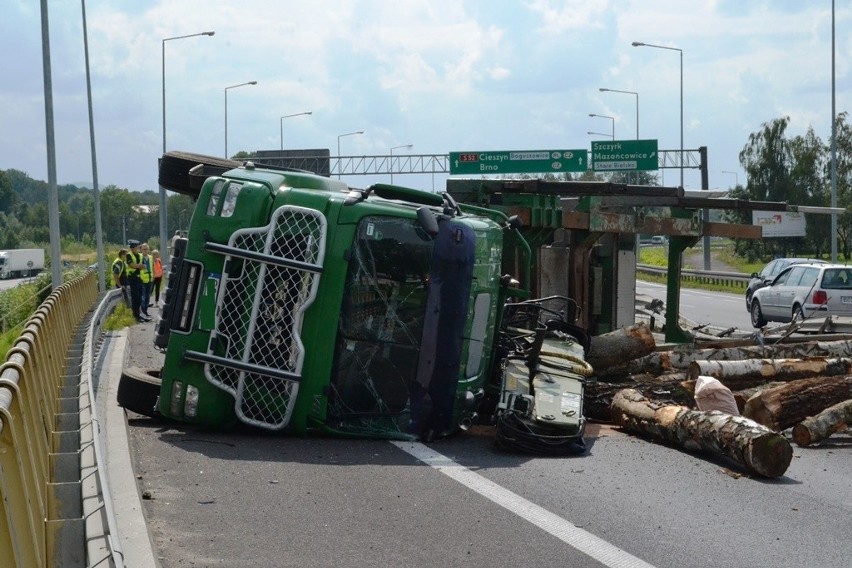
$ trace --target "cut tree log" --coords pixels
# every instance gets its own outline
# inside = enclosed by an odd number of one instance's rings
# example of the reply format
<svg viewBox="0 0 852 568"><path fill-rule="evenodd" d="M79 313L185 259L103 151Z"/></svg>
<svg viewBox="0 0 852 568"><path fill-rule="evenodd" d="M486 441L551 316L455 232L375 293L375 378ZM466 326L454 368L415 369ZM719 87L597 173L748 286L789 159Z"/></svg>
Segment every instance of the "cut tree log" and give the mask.
<svg viewBox="0 0 852 568"><path fill-rule="evenodd" d="M827 408L852 397L852 376L845 377L816 377L789 382L781 386L761 391L748 400L743 411L743 415L771 429L779 432L823 411Z"/></svg>
<svg viewBox="0 0 852 568"><path fill-rule="evenodd" d="M644 323L638 323L633 325L620 328L615 331L592 337L589 352L584 359L594 368L605 368L624 364L630 361L652 353L656 346L653 335L649 327Z"/></svg>
<svg viewBox="0 0 852 568"><path fill-rule="evenodd" d="M584 412L587 418L607 422L611 421L611 408L613 397L618 391L628 388L636 389L645 396L655 400L687 405L692 403L694 391L687 391L682 386L685 373L674 373L668 375L656 376L644 375L631 377L631 380L614 383L600 381L587 383L584 394Z"/></svg>
<svg viewBox="0 0 852 568"><path fill-rule="evenodd" d="M847 425L852 424L852 399L839 403L827 408L815 416L809 417L793 427L792 436L795 443L801 447L805 447L823 440L835 433L844 429Z"/></svg>
<svg viewBox="0 0 852 568"><path fill-rule="evenodd" d="M597 377L624 376L634 374L646 374L661 375L677 370L686 370L693 361L705 360L712 361L730 361L752 359L804 359L814 357L852 357L852 341L845 340L829 342L810 342L761 346L756 345L721 348L698 349L685 347L679 347L673 350L657 351L624 364L610 367L599 365L595 367Z"/></svg>
<svg viewBox="0 0 852 568"><path fill-rule="evenodd" d="M793 455L791 446L785 437L745 417L734 416L716 411L697 411L678 405L661 404L647 399L634 389L624 389L614 395L611 413L615 423L629 430L641 433L688 450L701 450L714 456L728 458L743 466L750 472L766 477L777 477L783 475L789 465Z"/></svg>
<svg viewBox="0 0 852 568"><path fill-rule="evenodd" d="M763 384L758 386L740 390L734 392L734 397L740 412L742 414L747 401L756 394L764 390L784 385L786 383L778 381Z"/></svg>
<svg viewBox="0 0 852 568"><path fill-rule="evenodd" d="M803 359L759 359L719 361L697 360L689 364L687 375L690 380L702 375L714 377L733 390L740 390L757 386L772 381L787 381L818 376L829 376L848 375L852 370L852 358L836 358L815 357Z"/></svg>

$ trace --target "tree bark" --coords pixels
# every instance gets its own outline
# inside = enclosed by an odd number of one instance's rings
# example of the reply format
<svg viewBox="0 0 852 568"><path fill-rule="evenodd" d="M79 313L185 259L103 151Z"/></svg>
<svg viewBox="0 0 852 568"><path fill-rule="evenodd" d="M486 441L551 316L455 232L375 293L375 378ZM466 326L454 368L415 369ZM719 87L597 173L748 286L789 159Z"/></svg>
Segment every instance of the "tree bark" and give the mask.
<svg viewBox="0 0 852 568"><path fill-rule="evenodd" d="M792 435L794 442L801 447L805 447L820 441L845 428L848 424L852 424L852 399L839 403L827 408L815 416L808 417L793 428Z"/></svg>
<svg viewBox="0 0 852 568"><path fill-rule="evenodd" d="M788 381L817 376L829 376L848 375L852 370L852 358L835 358L815 357L804 359L755 359L719 361L698 360L690 363L687 374L689 379L696 379L699 375L712 376L733 390L740 390L757 386L772 381Z"/></svg>
<svg viewBox="0 0 852 568"><path fill-rule="evenodd" d="M746 402L754 395L764 390L784 385L786 383L778 381L766 383L753 387L739 390L734 392L734 397L740 412L742 414L744 410Z"/></svg>
<svg viewBox="0 0 852 568"><path fill-rule="evenodd" d="M691 392L684 389L682 384L685 377L685 373L674 373L669 375L655 376L645 375L632 377L630 381L622 381L615 383L602 382L602 381L587 383L584 394L584 412L587 418L600 421L611 422L611 408L613 397L618 391L628 388L635 389L648 398L659 401L663 400L677 404L688 404L692 401L694 390Z"/></svg>
<svg viewBox="0 0 852 568"><path fill-rule="evenodd" d="M659 375L678 370L686 370L693 361L703 360L714 361L727 361L753 359L802 359L814 357L852 357L852 341L844 340L829 342L808 342L762 346L753 345L722 348L699 349L679 347L673 350L657 351L621 365L606 366L602 365L595 366L596 376L622 376L645 373Z"/></svg>
<svg viewBox="0 0 852 568"><path fill-rule="evenodd" d="M624 389L613 396L612 415L615 423L629 430L639 432L688 450L700 450L715 456L728 458L743 466L750 472L766 477L777 477L784 474L792 458L792 449L786 438L744 417L734 416L716 411L696 411L682 406L660 404L649 400L633 389Z"/></svg>
<svg viewBox="0 0 852 568"><path fill-rule="evenodd" d="M594 368L605 368L624 364L629 361L645 356L654 351L656 344L649 327L643 323L637 323L608 333L592 337L590 349L585 359Z"/></svg>
<svg viewBox="0 0 852 568"><path fill-rule="evenodd" d="M748 400L742 414L771 429L779 432L823 411L833 405L852 398L852 376L846 377L816 377L789 382L782 386L762 391Z"/></svg>

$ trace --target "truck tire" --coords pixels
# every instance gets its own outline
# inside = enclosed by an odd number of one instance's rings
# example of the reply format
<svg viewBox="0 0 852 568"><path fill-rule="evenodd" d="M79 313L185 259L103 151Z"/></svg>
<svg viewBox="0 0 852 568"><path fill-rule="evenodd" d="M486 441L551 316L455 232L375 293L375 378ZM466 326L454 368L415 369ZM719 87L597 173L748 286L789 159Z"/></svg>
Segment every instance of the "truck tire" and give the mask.
<svg viewBox="0 0 852 568"><path fill-rule="evenodd" d="M129 367L123 370L117 390L117 401L119 405L126 409L148 417L155 417L159 415L156 409L157 402L160 392L161 381L160 376L161 369Z"/></svg>
<svg viewBox="0 0 852 568"><path fill-rule="evenodd" d="M158 184L171 191L197 198L200 188L196 187L190 174L190 170L201 164L201 175L207 176L215 175L240 166L242 162L205 155L185 152L169 152L162 155L159 165Z"/></svg>

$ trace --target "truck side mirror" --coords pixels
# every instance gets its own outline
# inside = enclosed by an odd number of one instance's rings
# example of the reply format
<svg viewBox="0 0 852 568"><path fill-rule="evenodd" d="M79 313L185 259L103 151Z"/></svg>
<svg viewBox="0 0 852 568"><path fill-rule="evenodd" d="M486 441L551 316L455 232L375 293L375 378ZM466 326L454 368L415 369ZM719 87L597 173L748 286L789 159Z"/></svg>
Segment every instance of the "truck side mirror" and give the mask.
<svg viewBox="0 0 852 568"><path fill-rule="evenodd" d="M508 220L508 224L509 228L516 230L523 228L523 224L519 216L513 214Z"/></svg>
<svg viewBox="0 0 852 568"><path fill-rule="evenodd" d="M437 220L428 207L423 206L418 208L416 213L418 222L427 234L433 237L438 235L439 231L439 226Z"/></svg>

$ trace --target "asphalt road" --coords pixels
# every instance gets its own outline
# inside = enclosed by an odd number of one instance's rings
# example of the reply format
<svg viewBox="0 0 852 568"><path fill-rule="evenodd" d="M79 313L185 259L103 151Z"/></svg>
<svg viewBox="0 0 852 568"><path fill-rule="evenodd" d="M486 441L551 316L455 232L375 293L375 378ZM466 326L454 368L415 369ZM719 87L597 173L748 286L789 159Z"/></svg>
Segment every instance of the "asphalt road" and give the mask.
<svg viewBox="0 0 852 568"><path fill-rule="evenodd" d="M202 566L459 566L684 567L847 567L852 551L852 433L837 434L819 448L794 448L794 460L783 478L771 480L750 477L733 465L650 442L595 423L587 429L588 454L572 458L544 458L505 453L494 447L493 430L485 425L453 438L427 445L381 441L289 437L248 431L222 433L130 415L127 422L138 487L151 498L142 501L155 553L163 567ZM152 348L153 324L138 324L129 331L128 365L157 366L163 356Z"/></svg>
<svg viewBox="0 0 852 568"><path fill-rule="evenodd" d="M746 331L753 331L755 327L751 325L750 316L745 307L745 300L744 295L732 294L722 292L682 288L680 300L680 312L682 316L699 324L713 324L724 328L733 327ZM643 281L637 281L636 288L638 294L646 294L666 302L666 286L662 284L651 283Z"/></svg>

